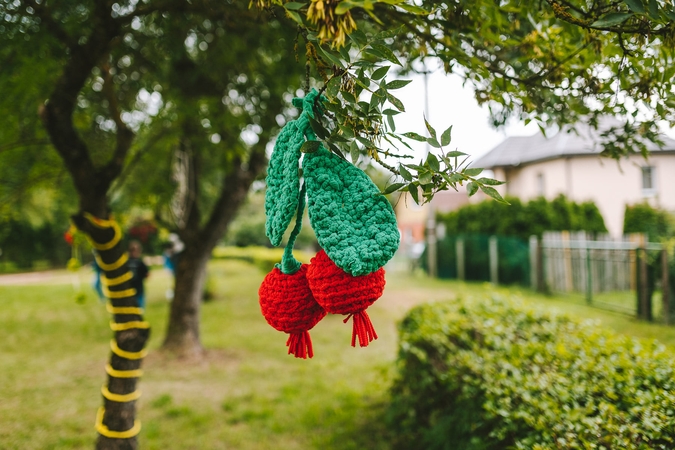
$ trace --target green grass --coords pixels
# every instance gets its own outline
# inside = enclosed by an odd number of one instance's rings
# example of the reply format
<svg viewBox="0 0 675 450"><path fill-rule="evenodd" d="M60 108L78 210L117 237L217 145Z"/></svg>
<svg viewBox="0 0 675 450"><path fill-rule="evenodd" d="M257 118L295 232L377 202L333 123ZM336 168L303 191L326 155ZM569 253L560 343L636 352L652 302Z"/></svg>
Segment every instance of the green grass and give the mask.
<svg viewBox="0 0 675 450"><path fill-rule="evenodd" d="M586 318L600 320L604 325L635 336L654 338L675 347L675 329L639 322L623 315L586 307L581 298L544 297L525 291L474 284L435 280L402 274L389 274L385 296L368 309L380 339L363 349L350 347L351 326L342 323L341 317L328 316L311 332L316 356L311 360L300 360L286 355L285 335L268 326L258 311L257 290L264 274L245 262L215 261L209 266L216 297L202 309L202 340L208 351L204 363L189 363L173 360L158 352L165 331L168 304L163 295L170 282L164 271L154 270L149 280L147 317L153 327L149 354L144 363L145 374L140 383L139 417L144 426L139 439L143 449L326 449L388 448L387 433L381 418L393 372L397 341L395 324L409 308L421 302L447 299L460 295L471 299L497 292L522 296L527 302ZM94 418L101 401L100 388L106 379L104 368L109 352L108 314L88 288L89 274L79 276L87 299L82 305L75 302L75 290L71 284L0 286L0 335L3 347L0 353L0 449L90 449L95 439Z"/></svg>

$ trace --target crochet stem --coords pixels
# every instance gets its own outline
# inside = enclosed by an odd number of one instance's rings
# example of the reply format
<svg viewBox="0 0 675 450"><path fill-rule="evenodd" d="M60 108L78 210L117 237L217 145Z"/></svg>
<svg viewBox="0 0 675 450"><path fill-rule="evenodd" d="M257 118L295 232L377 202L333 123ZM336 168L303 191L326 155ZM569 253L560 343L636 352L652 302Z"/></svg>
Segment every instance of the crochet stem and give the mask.
<svg viewBox="0 0 675 450"><path fill-rule="evenodd" d="M358 336L359 343L361 347L365 347L369 345L369 343L378 338L371 321L366 311L363 310L349 315L342 321L345 323L351 318L353 318L353 328L351 344L352 348L356 346L356 339Z"/></svg>
<svg viewBox="0 0 675 450"><path fill-rule="evenodd" d="M297 358L301 358L306 359L307 357L312 358L313 356L313 351L311 339L308 331L304 331L290 334L286 344L289 348L288 350L288 354L293 354Z"/></svg>
<svg viewBox="0 0 675 450"><path fill-rule="evenodd" d="M294 244L301 229L305 205L305 197L306 187L304 182L300 190L295 226L291 233L287 244L285 248L281 263L276 265L282 273L290 275L295 273L300 269L301 263L292 255Z"/></svg>

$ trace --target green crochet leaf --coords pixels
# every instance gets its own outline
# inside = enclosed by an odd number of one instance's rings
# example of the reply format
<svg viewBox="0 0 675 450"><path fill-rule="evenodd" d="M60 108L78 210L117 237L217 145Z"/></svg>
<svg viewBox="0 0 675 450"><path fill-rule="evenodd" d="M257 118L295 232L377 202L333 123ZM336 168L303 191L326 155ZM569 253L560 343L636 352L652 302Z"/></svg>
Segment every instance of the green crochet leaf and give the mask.
<svg viewBox="0 0 675 450"><path fill-rule="evenodd" d="M313 108L319 92L313 89L303 98L293 98L293 105L301 109L301 113L297 119L286 124L277 138L269 165L266 181L267 185L265 200L266 222L266 235L274 246L280 245L282 238L292 219L297 208L300 192L299 173L298 173L301 150L306 141L305 135L311 133L311 140L316 140L316 136L312 133L309 121L313 114Z"/></svg>
<svg viewBox="0 0 675 450"><path fill-rule="evenodd" d="M303 172L307 189L309 218L320 245L335 264L346 272L354 276L364 275L376 271L392 258L398 247L400 238L393 209L385 197L379 194L379 190L372 181L363 171L321 147L317 152L304 155Z"/></svg>
<svg viewBox="0 0 675 450"><path fill-rule="evenodd" d="M270 161L266 180L267 186L265 198L266 226L266 235L274 246L280 245L282 238L292 219L297 208L300 188L299 183L299 160L301 153L300 149L305 141L304 135L294 120L285 125L278 137Z"/></svg>

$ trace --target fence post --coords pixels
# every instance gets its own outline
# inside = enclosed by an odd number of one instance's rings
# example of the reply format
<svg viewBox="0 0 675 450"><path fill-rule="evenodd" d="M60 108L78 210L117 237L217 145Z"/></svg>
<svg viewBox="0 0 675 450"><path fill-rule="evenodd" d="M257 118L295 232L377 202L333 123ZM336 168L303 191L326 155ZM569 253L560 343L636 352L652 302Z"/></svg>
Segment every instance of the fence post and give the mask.
<svg viewBox="0 0 675 450"><path fill-rule="evenodd" d="M538 243L538 239L536 235L529 236L529 248L530 270L530 279L531 289L535 291L538 290L538 270L539 272L537 253Z"/></svg>
<svg viewBox="0 0 675 450"><path fill-rule="evenodd" d="M637 275L638 279L638 297L638 317L645 320L650 320L651 316L648 294L647 254L646 248L643 247L636 249L636 253L638 265Z"/></svg>
<svg viewBox="0 0 675 450"><path fill-rule="evenodd" d="M465 252L464 239L460 237L456 241L456 250L457 272L457 278L462 281L465 280Z"/></svg>
<svg viewBox="0 0 675 450"><path fill-rule="evenodd" d="M586 249L586 300L587 304L592 305L592 292L593 286L592 281L591 252L587 244Z"/></svg>
<svg viewBox="0 0 675 450"><path fill-rule="evenodd" d="M669 284L668 250L664 247L661 251L662 279L661 286L662 284L662 315L663 315L665 324L670 324L671 320L670 313L670 304L671 292Z"/></svg>
<svg viewBox="0 0 675 450"><path fill-rule="evenodd" d="M498 283L498 243L497 236L490 236L488 241L489 245L489 257L490 275L490 279L491 283L497 285Z"/></svg>

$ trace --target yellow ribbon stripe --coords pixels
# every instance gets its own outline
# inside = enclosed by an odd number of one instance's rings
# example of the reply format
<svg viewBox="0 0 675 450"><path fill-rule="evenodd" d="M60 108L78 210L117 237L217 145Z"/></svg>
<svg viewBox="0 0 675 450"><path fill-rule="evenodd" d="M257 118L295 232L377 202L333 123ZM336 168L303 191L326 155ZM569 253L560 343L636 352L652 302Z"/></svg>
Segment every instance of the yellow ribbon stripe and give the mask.
<svg viewBox="0 0 675 450"><path fill-rule="evenodd" d="M119 394L111 393L107 386L102 386L101 391L102 395L107 399L111 401L123 403L130 402L138 399L141 395L141 391L137 390L131 393L127 394Z"/></svg>
<svg viewBox="0 0 675 450"><path fill-rule="evenodd" d="M131 370L119 370L113 369L111 365L107 363L106 368L106 373L112 377L119 378L137 378L142 376L143 372L141 369Z"/></svg>
<svg viewBox="0 0 675 450"><path fill-rule="evenodd" d="M108 250L114 247L120 240L122 236L121 230L118 224L113 220L107 220L98 218L86 212L82 214L91 224L98 228L102 229L113 228L114 232L114 236L109 242L103 243L97 243L88 236L87 237L92 247L98 250Z"/></svg>
<svg viewBox="0 0 675 450"><path fill-rule="evenodd" d="M147 354L147 350L146 349L136 352L131 352L120 349L117 344L115 340L111 340L110 346L113 353L123 358L134 360L140 359L144 358Z"/></svg>
<svg viewBox="0 0 675 450"><path fill-rule="evenodd" d="M83 216L93 225L101 229L113 227L116 222L112 219L108 220L99 218L87 212L83 212Z"/></svg>
<svg viewBox="0 0 675 450"><path fill-rule="evenodd" d="M146 329L150 328L150 324L146 321L132 321L121 323L111 322L110 323L110 328L114 331L122 331L132 329Z"/></svg>
<svg viewBox="0 0 675 450"><path fill-rule="evenodd" d="M108 302L106 305L106 309L109 313L114 314L140 315L144 314L143 313L143 309L138 307L116 307L112 306L112 304Z"/></svg>
<svg viewBox="0 0 675 450"><path fill-rule="evenodd" d="M105 296L111 299L117 299L133 297L136 295L136 289L134 288L118 291L111 291L103 286L103 292Z"/></svg>
<svg viewBox="0 0 675 450"><path fill-rule="evenodd" d="M128 260L128 255L125 251L116 262L109 264L104 263L98 254L95 255L96 262L101 269L105 271L112 271L117 269L123 266Z"/></svg>
<svg viewBox="0 0 675 450"><path fill-rule="evenodd" d="M139 421L135 421L133 427L126 431L117 431L109 430L103 423L103 419L105 410L102 406L98 409L95 427L98 433L105 437L113 439L126 439L131 438L135 436L139 433L141 429L141 425Z"/></svg>
<svg viewBox="0 0 675 450"><path fill-rule="evenodd" d="M134 275L130 271L122 275L114 278L108 278L105 276L101 276L101 282L103 286L115 286L123 283L132 279Z"/></svg>

